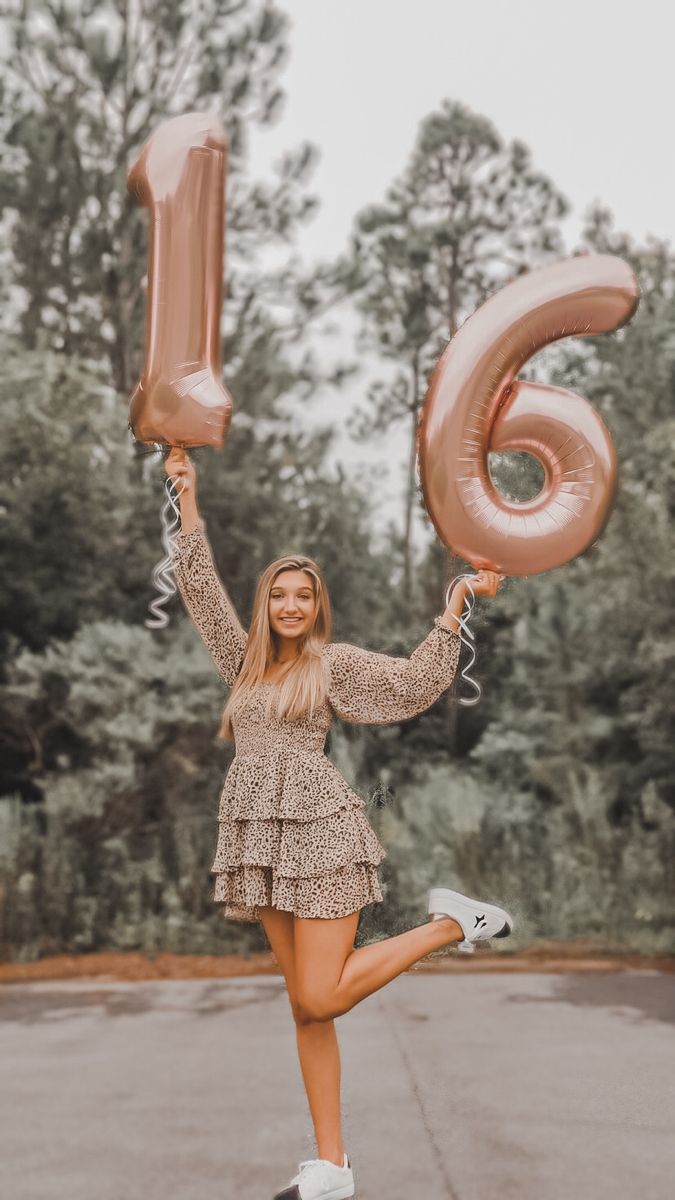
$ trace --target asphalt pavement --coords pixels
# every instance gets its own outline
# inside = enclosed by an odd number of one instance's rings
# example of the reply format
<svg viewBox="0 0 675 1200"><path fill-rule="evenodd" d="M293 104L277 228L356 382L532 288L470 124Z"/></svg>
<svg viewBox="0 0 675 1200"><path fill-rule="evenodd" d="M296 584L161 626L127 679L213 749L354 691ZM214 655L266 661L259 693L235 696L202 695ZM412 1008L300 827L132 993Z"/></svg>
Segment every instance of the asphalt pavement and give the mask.
<svg viewBox="0 0 675 1200"><path fill-rule="evenodd" d="M675 976L645 970L602 974L404 974L336 1021L341 1050L344 1143L353 1163L357 1200L672 1200L675 1195ZM0 1197L8 1200L269 1200L316 1150L297 1058L294 1028L281 976L121 983L102 980L0 985Z"/></svg>

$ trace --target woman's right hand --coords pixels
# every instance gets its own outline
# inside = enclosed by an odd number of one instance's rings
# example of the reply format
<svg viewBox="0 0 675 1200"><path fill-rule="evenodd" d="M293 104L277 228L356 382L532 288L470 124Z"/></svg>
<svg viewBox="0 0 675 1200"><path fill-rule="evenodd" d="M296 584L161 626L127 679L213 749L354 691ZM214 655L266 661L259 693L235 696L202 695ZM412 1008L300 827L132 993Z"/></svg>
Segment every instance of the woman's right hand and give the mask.
<svg viewBox="0 0 675 1200"><path fill-rule="evenodd" d="M164 462L164 467L167 474L173 481L180 501L184 498L196 502L196 470L186 451L178 447L173 447Z"/></svg>

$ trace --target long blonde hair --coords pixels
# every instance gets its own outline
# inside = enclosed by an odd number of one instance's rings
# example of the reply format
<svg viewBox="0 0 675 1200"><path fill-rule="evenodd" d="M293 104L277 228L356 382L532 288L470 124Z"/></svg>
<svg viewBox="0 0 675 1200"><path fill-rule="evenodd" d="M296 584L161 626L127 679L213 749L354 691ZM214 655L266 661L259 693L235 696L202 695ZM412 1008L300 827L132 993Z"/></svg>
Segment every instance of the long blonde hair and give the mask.
<svg viewBox="0 0 675 1200"><path fill-rule="evenodd" d="M222 740L232 740L234 734L231 717L246 701L254 689L261 683L268 668L275 660L275 647L269 620L269 598L276 578L282 571L295 569L310 574L316 604L314 621L308 633L299 638L299 654L283 672L277 694L278 716L292 721L320 707L327 694L327 678L321 651L326 642L330 641L332 629L332 612L327 588L321 569L315 561L304 555L286 556L271 563L258 578L246 649L241 669L233 685L223 712L219 735ZM266 717L270 719L272 697L270 688L267 698Z"/></svg>

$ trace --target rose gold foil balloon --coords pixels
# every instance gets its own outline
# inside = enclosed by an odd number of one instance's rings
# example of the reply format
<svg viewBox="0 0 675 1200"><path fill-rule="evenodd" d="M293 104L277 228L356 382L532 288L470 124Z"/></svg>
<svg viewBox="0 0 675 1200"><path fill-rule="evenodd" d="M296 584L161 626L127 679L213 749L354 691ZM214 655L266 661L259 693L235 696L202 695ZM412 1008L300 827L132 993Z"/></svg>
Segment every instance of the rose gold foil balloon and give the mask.
<svg viewBox="0 0 675 1200"><path fill-rule="evenodd" d="M163 122L146 142L128 175L128 188L138 201L152 210L149 249L145 366L131 401L129 423L137 440L187 447L203 445L222 446L231 418L232 400L221 381L220 333L224 238L224 193L227 151L227 136L217 117L202 113L190 113Z"/></svg>
<svg viewBox="0 0 675 1200"><path fill-rule="evenodd" d="M616 452L608 429L586 400L566 389L514 379L525 363L541 348L563 337L596 335L619 328L633 316L639 302L639 285L628 265L616 256L585 254L521 275L488 299L461 327L440 359L431 380L418 425L417 438L421 485L425 504L441 540L471 565L513 576L537 574L573 559L598 538L608 520L616 490ZM526 451L538 459L546 475L539 495L526 502L510 502L493 486L488 469L488 452Z"/></svg>

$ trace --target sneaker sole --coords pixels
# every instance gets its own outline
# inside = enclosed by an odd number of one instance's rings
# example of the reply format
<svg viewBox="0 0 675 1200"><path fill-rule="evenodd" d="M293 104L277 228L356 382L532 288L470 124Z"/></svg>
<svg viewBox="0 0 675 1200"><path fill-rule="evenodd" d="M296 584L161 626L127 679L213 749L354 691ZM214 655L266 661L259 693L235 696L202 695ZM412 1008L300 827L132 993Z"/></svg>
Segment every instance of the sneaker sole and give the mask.
<svg viewBox="0 0 675 1200"><path fill-rule="evenodd" d="M344 1186L321 1194L321 1200L349 1200L356 1195L354 1185L346 1185ZM301 1200L298 1184L291 1187L287 1188L276 1194L273 1200Z"/></svg>

